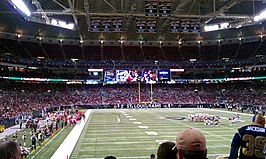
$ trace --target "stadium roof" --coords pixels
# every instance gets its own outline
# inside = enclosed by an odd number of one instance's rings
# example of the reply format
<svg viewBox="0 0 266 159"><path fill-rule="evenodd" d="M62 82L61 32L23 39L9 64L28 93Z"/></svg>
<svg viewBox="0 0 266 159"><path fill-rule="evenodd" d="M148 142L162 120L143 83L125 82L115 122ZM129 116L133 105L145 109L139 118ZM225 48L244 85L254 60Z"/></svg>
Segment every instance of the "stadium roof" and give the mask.
<svg viewBox="0 0 266 159"><path fill-rule="evenodd" d="M229 22L232 28L209 32L204 32L203 29L198 33L170 33L169 28L171 17L161 17L157 15L153 17L147 17L147 10L145 13L145 5L153 0L23 0L31 12L30 16L24 15L12 6L12 0L2 0L0 3L0 31L5 32L36 37L43 37L69 39L100 40L98 39L111 40L116 40L122 38L126 40L141 40L154 41L158 40L173 41L181 39L188 40L198 40L224 38L233 38L265 34L264 25L263 21L259 23L253 21L253 18L266 8L266 0L155 0L159 7L160 2L165 3L169 2L171 6L170 12L171 16L178 18L194 18L199 20L202 28L206 25ZM122 32L117 33L111 32L90 32L90 22L93 17L107 18L114 17L121 17L122 21ZM152 19L156 19L156 33L136 33L136 18ZM68 24L74 23L75 30L65 29L47 24L51 23L53 19L64 21Z"/></svg>

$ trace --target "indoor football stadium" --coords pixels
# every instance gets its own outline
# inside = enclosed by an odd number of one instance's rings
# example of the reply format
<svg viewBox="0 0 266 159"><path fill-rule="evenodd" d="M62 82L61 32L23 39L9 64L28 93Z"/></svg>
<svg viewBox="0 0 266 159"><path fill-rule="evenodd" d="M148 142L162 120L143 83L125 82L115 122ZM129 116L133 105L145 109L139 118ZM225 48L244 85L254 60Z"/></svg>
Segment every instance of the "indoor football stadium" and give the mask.
<svg viewBox="0 0 266 159"><path fill-rule="evenodd" d="M266 0L0 0L0 159L7 159L150 159L265 159L266 153L265 113L266 107Z"/></svg>

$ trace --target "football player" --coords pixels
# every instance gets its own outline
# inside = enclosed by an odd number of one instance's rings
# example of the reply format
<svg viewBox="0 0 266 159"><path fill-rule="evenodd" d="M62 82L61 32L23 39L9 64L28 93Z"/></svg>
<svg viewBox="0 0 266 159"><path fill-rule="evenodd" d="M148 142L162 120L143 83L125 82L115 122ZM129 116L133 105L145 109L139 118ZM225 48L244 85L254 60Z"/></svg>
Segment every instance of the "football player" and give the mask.
<svg viewBox="0 0 266 159"><path fill-rule="evenodd" d="M257 114L253 119L253 123L252 124L241 127L236 134L235 134L231 144L231 147L229 159L237 159L238 155L238 151L240 147L239 159L264 159L264 155L263 150L264 152L264 146L266 142L266 130L264 126L265 126L265 119L261 114Z"/></svg>
<svg viewBox="0 0 266 159"><path fill-rule="evenodd" d="M118 113L117 118L117 123L120 124L121 122L120 115Z"/></svg>

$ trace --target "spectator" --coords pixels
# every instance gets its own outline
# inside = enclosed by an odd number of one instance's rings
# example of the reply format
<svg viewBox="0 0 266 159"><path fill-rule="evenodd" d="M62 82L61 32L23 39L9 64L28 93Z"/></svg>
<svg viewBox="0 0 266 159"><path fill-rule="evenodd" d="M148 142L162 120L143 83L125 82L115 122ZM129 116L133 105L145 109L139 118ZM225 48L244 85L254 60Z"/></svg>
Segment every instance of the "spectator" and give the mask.
<svg viewBox="0 0 266 159"><path fill-rule="evenodd" d="M155 159L155 155L153 154L151 154L150 157L150 159Z"/></svg>
<svg viewBox="0 0 266 159"><path fill-rule="evenodd" d="M264 159L264 153L263 153L265 142L266 144L266 130L264 127L265 123L265 119L261 114L257 114L253 119L253 120L252 124L241 127L234 136L231 145L231 147L229 159L237 159L238 157L238 153L239 147L241 150L239 156L240 159Z"/></svg>
<svg viewBox="0 0 266 159"><path fill-rule="evenodd" d="M18 143L13 141L6 141L0 144L0 158L3 159L21 159L21 151L20 147Z"/></svg>
<svg viewBox="0 0 266 159"><path fill-rule="evenodd" d="M177 149L175 147L175 143L173 142L165 142L159 145L161 146L158 147L157 154L157 159L176 159L177 153Z"/></svg>
<svg viewBox="0 0 266 159"><path fill-rule="evenodd" d="M180 158L187 159L206 159L207 155L206 140L204 136L198 129L192 128L187 128L180 132L179 133L176 138L176 144L175 146L177 150L177 157L180 159Z"/></svg>
<svg viewBox="0 0 266 159"><path fill-rule="evenodd" d="M107 156L103 159L116 159L116 157L112 156Z"/></svg>

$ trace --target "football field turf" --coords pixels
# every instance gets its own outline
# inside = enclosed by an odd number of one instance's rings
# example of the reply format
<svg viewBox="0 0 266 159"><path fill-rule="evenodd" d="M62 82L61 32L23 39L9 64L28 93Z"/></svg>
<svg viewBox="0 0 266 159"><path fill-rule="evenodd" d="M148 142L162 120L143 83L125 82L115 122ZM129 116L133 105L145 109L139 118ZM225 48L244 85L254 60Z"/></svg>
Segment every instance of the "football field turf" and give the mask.
<svg viewBox="0 0 266 159"><path fill-rule="evenodd" d="M188 127L192 127L200 129L205 136L207 141L208 157L210 159L214 159L218 156L228 156L230 148L231 141L237 129L243 125L251 123L252 114L241 114L241 122L236 124L235 126L229 126L228 117L232 116L236 113L227 111L210 109L201 109L191 108L189 109L134 109L100 110L93 110L91 115L88 120L75 148L70 158L74 159L78 158L85 159L102 159L106 156L111 155L115 156L119 159L132 159L130 158L139 159L145 158L148 159L150 154L152 153L156 154L159 143L166 141L171 141L175 142L176 135L181 130ZM191 113L206 113L210 115L217 115L221 116L221 126L206 126L202 123L190 122L182 118ZM120 114L121 124L117 124L117 115Z"/></svg>

